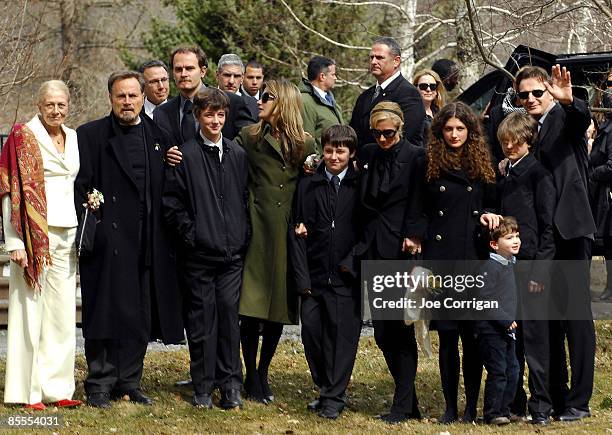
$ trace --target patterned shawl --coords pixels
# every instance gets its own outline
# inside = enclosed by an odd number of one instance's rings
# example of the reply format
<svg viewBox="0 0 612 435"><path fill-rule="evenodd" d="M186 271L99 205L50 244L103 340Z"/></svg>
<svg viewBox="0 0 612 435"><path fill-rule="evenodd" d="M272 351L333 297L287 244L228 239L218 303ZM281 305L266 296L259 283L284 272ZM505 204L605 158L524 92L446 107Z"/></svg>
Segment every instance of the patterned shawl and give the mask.
<svg viewBox="0 0 612 435"><path fill-rule="evenodd" d="M39 145L34 134L25 124L15 124L3 148L0 157L0 199L6 194L10 194L11 206L10 222L23 242L27 255L28 264L24 271L24 278L27 284L34 289L41 290L40 278L44 266L51 264L49 249L46 197L44 179L43 161Z"/></svg>

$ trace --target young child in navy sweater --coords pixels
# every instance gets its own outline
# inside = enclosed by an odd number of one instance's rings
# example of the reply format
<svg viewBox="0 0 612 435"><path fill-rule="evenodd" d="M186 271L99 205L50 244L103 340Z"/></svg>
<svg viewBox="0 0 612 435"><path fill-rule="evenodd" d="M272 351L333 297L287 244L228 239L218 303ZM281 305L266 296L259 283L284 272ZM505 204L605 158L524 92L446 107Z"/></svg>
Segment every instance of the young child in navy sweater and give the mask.
<svg viewBox="0 0 612 435"><path fill-rule="evenodd" d="M519 251L521 244L516 220L511 217L505 217L498 227L491 232L490 245L492 251L489 258L482 267L481 274L486 277L484 286L480 291L481 300L496 301L499 308L485 313L482 319L475 322L478 339L478 346L487 375L485 386L483 411L485 424L502 425L510 422L510 406L514 398L518 376L518 362L516 357L515 342L517 292L513 267L515 256Z"/></svg>

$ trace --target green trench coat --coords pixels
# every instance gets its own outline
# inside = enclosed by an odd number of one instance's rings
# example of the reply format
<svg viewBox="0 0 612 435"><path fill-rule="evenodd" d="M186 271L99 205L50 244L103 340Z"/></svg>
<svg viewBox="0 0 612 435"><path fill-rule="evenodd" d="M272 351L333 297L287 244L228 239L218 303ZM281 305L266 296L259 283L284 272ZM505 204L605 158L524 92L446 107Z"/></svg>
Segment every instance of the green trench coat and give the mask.
<svg viewBox="0 0 612 435"><path fill-rule="evenodd" d="M249 202L252 231L252 237L245 261L239 311L241 315L287 324L298 323L298 295L287 287L287 233L293 196L302 165L291 167L283 158L279 142L267 130L262 141L258 142L253 133L255 126L250 126L242 129L236 140L247 152L249 164ZM303 160L315 151L314 140L308 135Z"/></svg>

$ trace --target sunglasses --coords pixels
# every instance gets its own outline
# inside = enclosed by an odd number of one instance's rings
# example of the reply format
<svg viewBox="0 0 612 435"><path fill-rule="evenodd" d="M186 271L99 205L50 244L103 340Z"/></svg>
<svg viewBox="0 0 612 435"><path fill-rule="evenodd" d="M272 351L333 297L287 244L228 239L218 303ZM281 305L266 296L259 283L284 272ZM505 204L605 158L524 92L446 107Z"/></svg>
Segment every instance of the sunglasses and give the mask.
<svg viewBox="0 0 612 435"><path fill-rule="evenodd" d="M420 90L425 91L428 89L429 89L432 91L436 91L438 84L436 83L421 83L417 85Z"/></svg>
<svg viewBox="0 0 612 435"><path fill-rule="evenodd" d="M608 88L612 87L612 80L607 80L607 86Z"/></svg>
<svg viewBox="0 0 612 435"><path fill-rule="evenodd" d="M377 139L381 136L382 136L387 139L394 137L397 133L397 130L389 129L383 130L371 129L371 132L375 139Z"/></svg>
<svg viewBox="0 0 612 435"><path fill-rule="evenodd" d="M517 93L518 97L522 100L527 100L529 97L530 92L535 98L539 98L542 97L547 90L535 89L537 90L527 91L522 91Z"/></svg>
<svg viewBox="0 0 612 435"><path fill-rule="evenodd" d="M266 92L261 95L261 102L264 104L271 100L275 100L276 98L276 97L267 92Z"/></svg>

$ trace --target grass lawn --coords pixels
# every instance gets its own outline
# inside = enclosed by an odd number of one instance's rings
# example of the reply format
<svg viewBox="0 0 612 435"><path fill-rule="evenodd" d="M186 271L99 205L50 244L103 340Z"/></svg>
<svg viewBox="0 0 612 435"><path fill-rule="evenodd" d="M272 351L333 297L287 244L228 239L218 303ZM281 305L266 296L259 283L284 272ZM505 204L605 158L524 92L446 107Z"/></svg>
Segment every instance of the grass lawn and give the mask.
<svg viewBox="0 0 612 435"><path fill-rule="evenodd" d="M15 415L62 415L64 426L53 431L57 433L156 433L160 434L191 433L282 433L287 434L310 433L376 433L397 431L429 434L452 433L535 433L534 428L527 423L518 423L499 428L476 425L457 424L446 426L436 424L434 419L442 414L444 406L436 359L420 357L417 378L417 390L424 419L390 427L374 417L386 411L392 398L392 382L381 353L371 338L362 338L349 392L349 406L337 421L328 421L308 412L304 405L316 395L303 353L301 342L289 341L282 342L271 367L271 384L277 399L274 404L267 406L246 401L243 409L232 411L195 409L190 403L192 393L191 389L174 387L174 382L186 378L188 371L188 353L184 351L149 353L146 358L143 385L143 390L155 399L154 407L145 407L124 401L114 402L111 410L100 410L84 406L70 411L49 408L41 413L31 413L19 408L0 406L0 416ZM537 431L568 434L585 433L612 433L612 321L596 323L598 342L595 385L591 406L593 417L578 423L552 423L547 427ZM77 390L74 398L84 399L83 380L87 371L83 355L77 358ZM4 361L0 366L0 382L4 385ZM1 433L15 433L15 431L0 427ZM21 431L29 433L36 433L29 428ZM434 350L438 349L434 333ZM47 428L38 433L51 433Z"/></svg>

